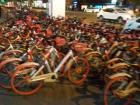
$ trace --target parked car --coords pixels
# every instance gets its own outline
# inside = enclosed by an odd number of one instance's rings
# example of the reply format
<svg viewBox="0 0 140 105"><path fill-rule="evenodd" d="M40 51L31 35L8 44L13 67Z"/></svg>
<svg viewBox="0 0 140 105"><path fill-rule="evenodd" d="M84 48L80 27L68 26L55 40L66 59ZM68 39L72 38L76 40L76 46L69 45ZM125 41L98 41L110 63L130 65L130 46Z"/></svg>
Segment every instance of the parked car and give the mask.
<svg viewBox="0 0 140 105"><path fill-rule="evenodd" d="M128 8L117 8L122 10L135 17L136 16L133 10Z"/></svg>
<svg viewBox="0 0 140 105"><path fill-rule="evenodd" d="M100 10L100 8L97 8L93 7L91 8L86 8L85 7L84 12L89 12L98 13Z"/></svg>
<svg viewBox="0 0 140 105"><path fill-rule="evenodd" d="M136 17L138 18L134 18L130 20L128 20L124 26L123 31L128 30L136 30L140 31L140 17Z"/></svg>
<svg viewBox="0 0 140 105"><path fill-rule="evenodd" d="M123 22L133 18L136 17L128 13L120 8L106 8L101 10L100 11L97 15L98 19L101 21L105 19L114 20L118 21L118 23L123 23Z"/></svg>

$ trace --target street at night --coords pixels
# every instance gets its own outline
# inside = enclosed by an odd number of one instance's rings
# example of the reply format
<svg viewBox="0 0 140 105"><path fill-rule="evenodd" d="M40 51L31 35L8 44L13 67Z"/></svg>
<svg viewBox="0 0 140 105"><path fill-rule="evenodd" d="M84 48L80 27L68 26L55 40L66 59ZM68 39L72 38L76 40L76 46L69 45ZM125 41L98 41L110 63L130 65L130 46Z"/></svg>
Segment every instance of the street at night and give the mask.
<svg viewBox="0 0 140 105"><path fill-rule="evenodd" d="M140 0L0 0L0 105L140 105L140 30Z"/></svg>

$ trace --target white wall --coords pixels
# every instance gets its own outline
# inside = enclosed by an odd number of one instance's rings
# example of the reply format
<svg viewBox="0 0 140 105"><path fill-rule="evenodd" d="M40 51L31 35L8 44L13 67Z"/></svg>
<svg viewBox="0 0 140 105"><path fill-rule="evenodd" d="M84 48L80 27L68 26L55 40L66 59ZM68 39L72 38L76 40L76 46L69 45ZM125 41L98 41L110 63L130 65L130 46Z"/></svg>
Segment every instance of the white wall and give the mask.
<svg viewBox="0 0 140 105"><path fill-rule="evenodd" d="M60 16L65 17L65 7L66 3L65 5L66 1L67 0L49 0L49 14L50 16L59 17Z"/></svg>

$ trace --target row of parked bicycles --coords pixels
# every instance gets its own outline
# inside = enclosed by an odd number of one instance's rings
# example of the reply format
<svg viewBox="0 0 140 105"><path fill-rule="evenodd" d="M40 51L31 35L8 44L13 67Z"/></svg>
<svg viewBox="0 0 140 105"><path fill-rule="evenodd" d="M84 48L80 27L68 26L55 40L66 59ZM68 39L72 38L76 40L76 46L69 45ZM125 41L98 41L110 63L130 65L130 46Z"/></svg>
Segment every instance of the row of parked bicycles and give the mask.
<svg viewBox="0 0 140 105"><path fill-rule="evenodd" d="M48 16L41 15L37 16L31 13L26 11L23 15L17 17L6 23L0 27L0 86L6 89L11 89L16 93L20 95L30 95L38 92L45 83L50 82L55 82L67 78L71 82L76 85L84 85L84 82L88 80L88 76L95 76L98 74L98 78L102 79L105 83L104 96L104 105L117 105L113 101L117 99L122 103L119 105L132 105L132 103L139 104L140 80L140 38L140 33L136 32L121 33L121 29L118 29L112 26L106 25L105 23L101 23L83 24L79 19L75 18L67 18L65 19L61 17L56 18Z"/></svg>

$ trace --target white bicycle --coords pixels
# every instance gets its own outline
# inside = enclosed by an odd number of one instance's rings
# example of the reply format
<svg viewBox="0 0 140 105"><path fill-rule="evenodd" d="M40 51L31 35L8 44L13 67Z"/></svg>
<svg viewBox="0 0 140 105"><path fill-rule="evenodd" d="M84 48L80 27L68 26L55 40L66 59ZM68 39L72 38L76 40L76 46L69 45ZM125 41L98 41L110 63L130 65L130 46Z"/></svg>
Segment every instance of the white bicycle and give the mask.
<svg viewBox="0 0 140 105"><path fill-rule="evenodd" d="M45 59L44 60L42 64L41 64L34 62L27 62L20 65L16 67L16 70L13 75L11 79L11 86L15 93L22 95L30 95L37 92L42 86L44 82L54 82L58 79L60 72L66 73L67 72L69 80L74 83L76 84L80 84L85 81L87 76L89 72L89 65L87 60L83 58L79 58L78 56L74 57L73 55L74 55L72 50L68 50L70 51L65 55L63 59L62 58L58 64L56 64L56 60L58 60L58 53L56 49L52 46L50 47L49 47L47 52L44 56Z"/></svg>

